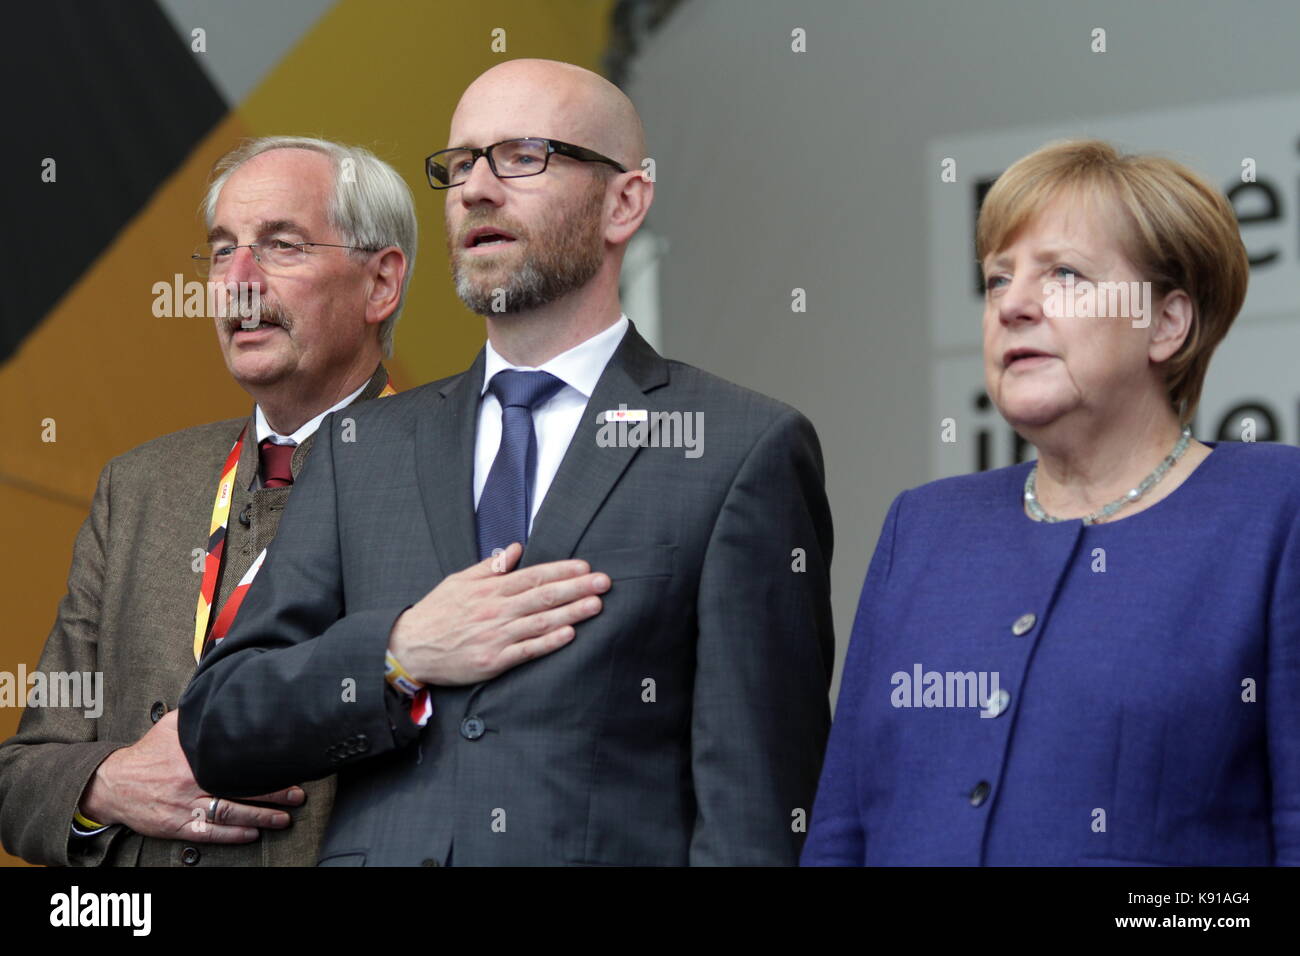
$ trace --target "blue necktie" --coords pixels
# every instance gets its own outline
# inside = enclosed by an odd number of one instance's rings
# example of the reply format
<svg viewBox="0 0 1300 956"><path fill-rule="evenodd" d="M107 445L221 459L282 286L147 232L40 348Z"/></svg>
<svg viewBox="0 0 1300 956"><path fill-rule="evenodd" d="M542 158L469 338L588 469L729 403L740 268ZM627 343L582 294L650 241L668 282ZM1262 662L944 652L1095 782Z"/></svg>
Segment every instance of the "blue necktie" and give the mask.
<svg viewBox="0 0 1300 956"><path fill-rule="evenodd" d="M526 543L536 468L537 446L531 410L546 401L564 386L565 382L545 372L534 371L502 370L493 376L488 387L502 405L502 429L500 446L489 473L479 501L476 517L480 560L490 556L495 549L503 549L514 541Z"/></svg>

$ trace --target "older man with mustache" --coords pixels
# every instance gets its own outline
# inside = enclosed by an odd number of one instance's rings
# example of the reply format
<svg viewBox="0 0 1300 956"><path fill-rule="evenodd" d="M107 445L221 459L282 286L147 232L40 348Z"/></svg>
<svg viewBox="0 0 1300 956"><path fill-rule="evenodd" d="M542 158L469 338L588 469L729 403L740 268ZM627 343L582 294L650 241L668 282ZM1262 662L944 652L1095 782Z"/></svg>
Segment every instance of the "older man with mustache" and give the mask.
<svg viewBox="0 0 1300 956"><path fill-rule="evenodd" d="M32 862L53 865L247 865L312 863L333 797L333 780L288 788L247 801L221 800L197 785L177 738L177 703L201 655L229 630L325 414L393 391L380 358L389 354L416 252L417 227L409 189L393 169L364 149L313 139L272 136L247 142L220 159L202 208L209 234L193 258L210 283L257 296L257 313L241 317L235 307L216 310L217 339L230 374L256 401L251 415L170 434L119 456L103 468L89 516L77 537L69 584L38 667L43 672L101 671L106 692L103 713L93 720L80 710L28 706L16 736L0 746L0 836L8 850Z"/></svg>

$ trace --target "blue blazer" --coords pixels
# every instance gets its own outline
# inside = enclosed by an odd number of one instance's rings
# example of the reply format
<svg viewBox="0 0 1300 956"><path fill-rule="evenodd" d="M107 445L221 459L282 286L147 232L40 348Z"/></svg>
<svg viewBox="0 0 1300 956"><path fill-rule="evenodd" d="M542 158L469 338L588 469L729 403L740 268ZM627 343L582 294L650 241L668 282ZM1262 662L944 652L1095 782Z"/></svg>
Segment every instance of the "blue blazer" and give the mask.
<svg viewBox="0 0 1300 956"><path fill-rule="evenodd" d="M802 861L803 865L1300 865L1300 448L1267 444L1209 443L1214 450L1176 491L1150 508L1109 524L1037 523L1022 513L1022 488L1030 464L942 480L899 495L890 508L865 582L847 656L839 700Z"/></svg>

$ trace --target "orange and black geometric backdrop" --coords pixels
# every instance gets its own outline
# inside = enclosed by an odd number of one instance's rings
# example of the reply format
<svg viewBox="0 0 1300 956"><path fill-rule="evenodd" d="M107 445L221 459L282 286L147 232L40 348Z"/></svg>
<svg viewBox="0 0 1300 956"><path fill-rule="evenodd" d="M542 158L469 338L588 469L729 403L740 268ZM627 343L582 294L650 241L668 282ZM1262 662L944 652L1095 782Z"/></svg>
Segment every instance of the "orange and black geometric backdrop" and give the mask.
<svg viewBox="0 0 1300 956"><path fill-rule="evenodd" d="M465 368L483 341L483 322L462 308L448 281L441 199L426 186L422 157L443 146L457 96L474 76L504 59L546 56L598 69L608 38L612 0L550 0L449 3L418 0L224 0L25 0L5 8L3 151L0 205L4 234L0 268L0 503L1 670L34 669L65 586L73 539L86 514L99 470L108 459L164 432L248 413L252 401L228 378L209 319L153 317L153 284L188 272L189 255L202 234L197 208L212 162L244 137L275 134L313 135L366 146L396 167L416 195L420 232L420 252L390 366L397 386L408 387ZM0 740L14 733L20 711L0 708ZM54 419L56 441L41 440L45 419ZM504 30L505 52L491 48L497 29Z"/></svg>

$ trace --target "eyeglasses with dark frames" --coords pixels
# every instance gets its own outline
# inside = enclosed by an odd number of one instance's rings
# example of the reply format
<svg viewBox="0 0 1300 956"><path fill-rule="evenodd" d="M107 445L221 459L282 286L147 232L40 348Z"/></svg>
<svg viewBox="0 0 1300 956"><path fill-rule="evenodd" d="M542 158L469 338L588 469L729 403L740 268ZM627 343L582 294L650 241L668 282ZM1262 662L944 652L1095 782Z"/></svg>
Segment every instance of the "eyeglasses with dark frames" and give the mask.
<svg viewBox="0 0 1300 956"><path fill-rule="evenodd" d="M519 138L500 142L484 147L454 147L438 151L426 158L426 173L430 186L435 189L449 189L463 184L468 178L474 165L480 157L486 157L490 169L497 178L506 179L539 175L546 170L552 155L561 155L578 161L607 164L621 173L627 172L626 168L616 161L589 149L560 141L546 138Z"/></svg>

